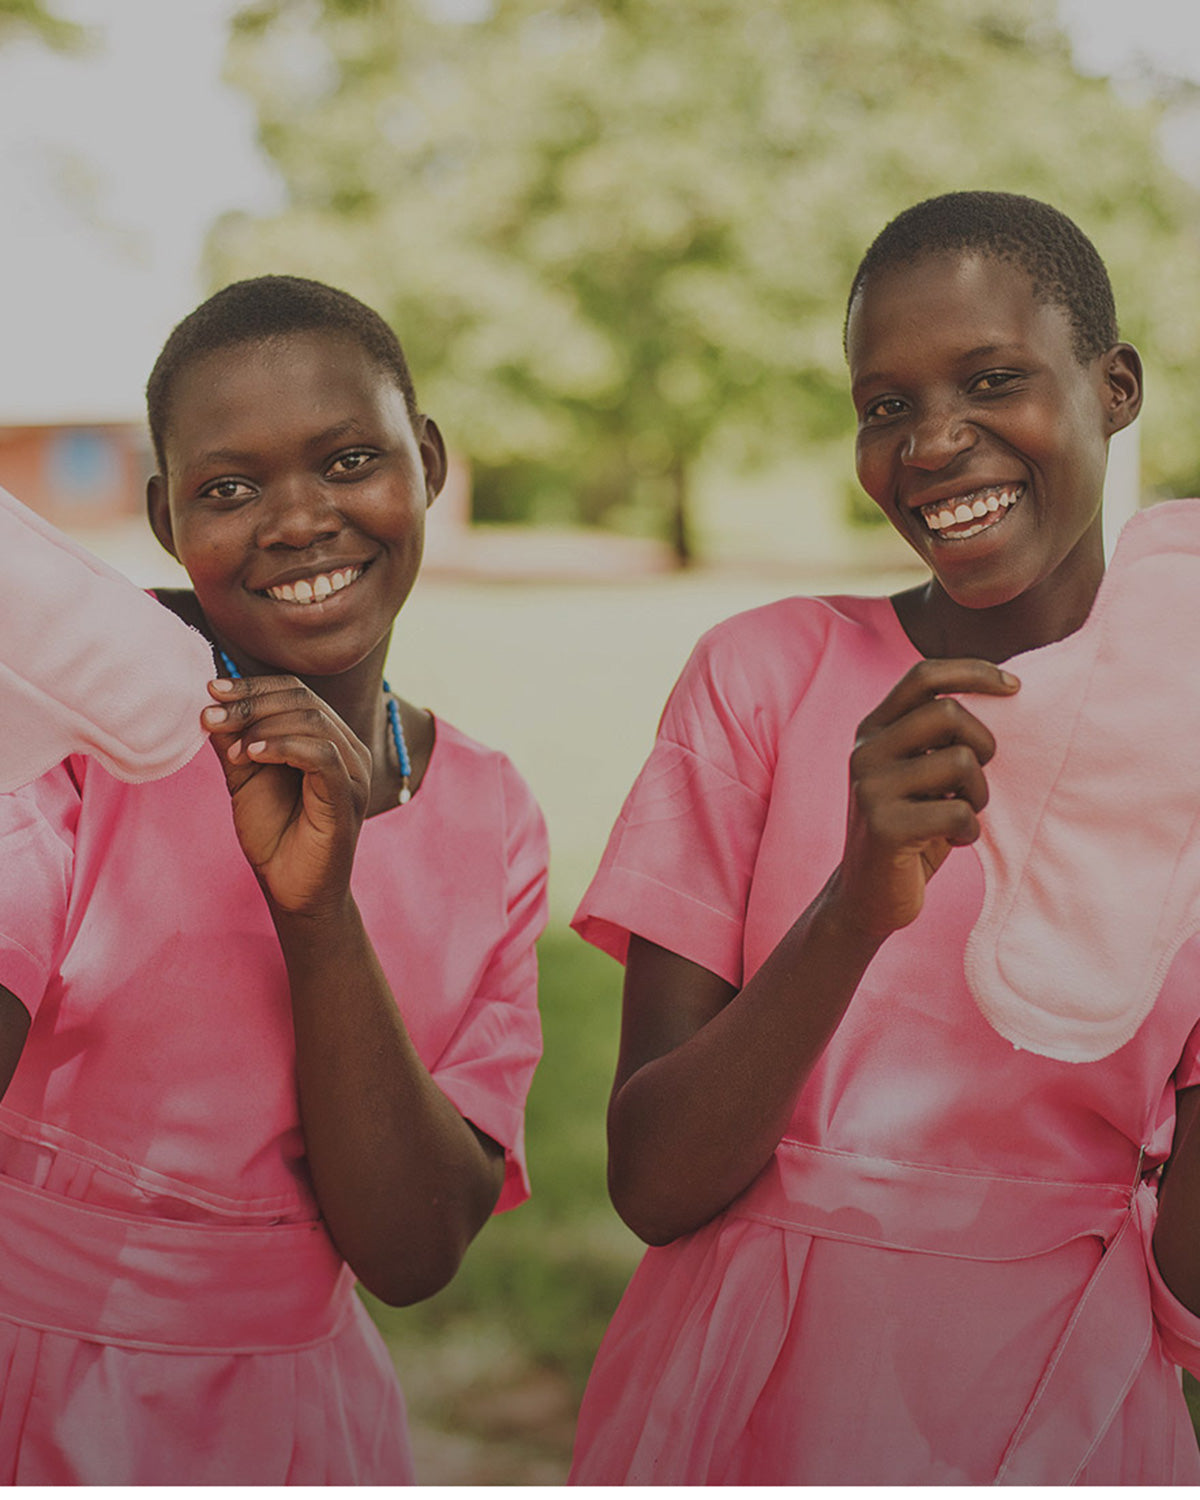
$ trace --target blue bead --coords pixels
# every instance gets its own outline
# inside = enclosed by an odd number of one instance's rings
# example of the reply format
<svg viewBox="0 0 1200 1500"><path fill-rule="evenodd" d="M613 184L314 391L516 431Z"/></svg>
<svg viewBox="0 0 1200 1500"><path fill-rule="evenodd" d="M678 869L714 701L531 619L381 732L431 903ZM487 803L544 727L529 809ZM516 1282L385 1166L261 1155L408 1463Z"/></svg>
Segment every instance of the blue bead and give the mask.
<svg viewBox="0 0 1200 1500"><path fill-rule="evenodd" d="M402 777L409 777L412 773L412 767L404 735L397 703L391 693L390 685L384 678L382 686L388 696L386 705L390 726Z"/></svg>

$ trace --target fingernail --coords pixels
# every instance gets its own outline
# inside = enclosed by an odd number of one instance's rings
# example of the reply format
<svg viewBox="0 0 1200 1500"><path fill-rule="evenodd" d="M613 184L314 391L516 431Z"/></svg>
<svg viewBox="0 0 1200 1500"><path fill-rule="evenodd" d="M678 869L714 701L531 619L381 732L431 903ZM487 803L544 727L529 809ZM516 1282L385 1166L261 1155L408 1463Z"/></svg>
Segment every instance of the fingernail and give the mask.
<svg viewBox="0 0 1200 1500"><path fill-rule="evenodd" d="M223 692L231 691L234 685L232 681L227 679L217 679L212 682L211 686L218 691Z"/></svg>
<svg viewBox="0 0 1200 1500"><path fill-rule="evenodd" d="M260 741L249 744L247 747L247 754L262 752L266 747L266 742Z"/></svg>
<svg viewBox="0 0 1200 1500"><path fill-rule="evenodd" d="M1005 686L1012 687L1020 687L1020 682L1018 678L1005 670L1001 670L1000 674L1001 679Z"/></svg>
<svg viewBox="0 0 1200 1500"><path fill-rule="evenodd" d="M229 717L228 712L223 706L214 706L204 709L204 716L206 723L213 725L222 723Z"/></svg>
<svg viewBox="0 0 1200 1500"><path fill-rule="evenodd" d="M231 761L236 760L241 750L242 742L238 740L230 745L227 752L227 758Z"/></svg>

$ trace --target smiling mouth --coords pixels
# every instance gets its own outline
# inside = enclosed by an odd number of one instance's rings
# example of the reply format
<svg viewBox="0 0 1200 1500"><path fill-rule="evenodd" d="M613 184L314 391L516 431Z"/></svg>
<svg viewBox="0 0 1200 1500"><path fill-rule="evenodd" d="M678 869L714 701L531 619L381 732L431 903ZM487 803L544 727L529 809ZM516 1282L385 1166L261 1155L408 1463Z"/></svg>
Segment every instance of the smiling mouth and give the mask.
<svg viewBox="0 0 1200 1500"><path fill-rule="evenodd" d="M369 564L316 573L311 576L258 591L264 596L280 602L304 605L318 604L347 588L361 578Z"/></svg>
<svg viewBox="0 0 1200 1500"><path fill-rule="evenodd" d="M948 500L934 501L917 509L927 529L941 540L966 540L999 523L1024 496L1025 488L1023 484L983 488Z"/></svg>

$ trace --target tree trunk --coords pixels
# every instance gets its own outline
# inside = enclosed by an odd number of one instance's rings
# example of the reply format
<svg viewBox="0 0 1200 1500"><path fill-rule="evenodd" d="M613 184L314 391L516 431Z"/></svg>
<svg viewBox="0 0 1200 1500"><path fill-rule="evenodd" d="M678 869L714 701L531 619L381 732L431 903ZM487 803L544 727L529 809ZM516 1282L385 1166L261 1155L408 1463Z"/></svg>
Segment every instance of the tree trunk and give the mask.
<svg viewBox="0 0 1200 1500"><path fill-rule="evenodd" d="M695 552L690 510L689 474L685 461L677 455L672 460L667 474L669 499L668 538L673 550L677 566L681 569L687 568L695 562Z"/></svg>

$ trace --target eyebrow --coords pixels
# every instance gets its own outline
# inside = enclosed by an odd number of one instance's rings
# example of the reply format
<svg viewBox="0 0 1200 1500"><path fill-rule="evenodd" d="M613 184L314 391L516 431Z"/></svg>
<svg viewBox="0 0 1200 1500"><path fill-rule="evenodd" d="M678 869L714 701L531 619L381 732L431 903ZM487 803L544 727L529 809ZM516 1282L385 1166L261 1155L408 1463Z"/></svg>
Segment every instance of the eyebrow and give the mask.
<svg viewBox="0 0 1200 1500"><path fill-rule="evenodd" d="M227 465L238 466L250 459L251 455L237 450L212 450L197 456L189 468L204 468Z"/></svg>
<svg viewBox="0 0 1200 1500"><path fill-rule="evenodd" d="M351 436L361 434L364 430L361 424L354 418L349 418L314 435L309 441L308 446L314 448L323 446L344 436Z"/></svg>
<svg viewBox="0 0 1200 1500"><path fill-rule="evenodd" d="M1013 344L994 343L978 346L966 352L960 357L965 360L990 357L999 354L1006 354L1019 352L1022 346Z"/></svg>
<svg viewBox="0 0 1200 1500"><path fill-rule="evenodd" d="M988 343L966 350L955 357L961 362L966 363L1001 355L1012 357L1023 354L1023 346L1018 344ZM857 378L851 385L852 394L866 388L877 386L889 386L895 383L895 377L884 371L870 371Z"/></svg>
<svg viewBox="0 0 1200 1500"><path fill-rule="evenodd" d="M190 467L201 468L230 465L236 467L252 462L257 455L248 451L229 449L208 450L199 455ZM306 447L318 449L345 436L361 434L364 430L357 420L350 418L313 435L307 442Z"/></svg>

